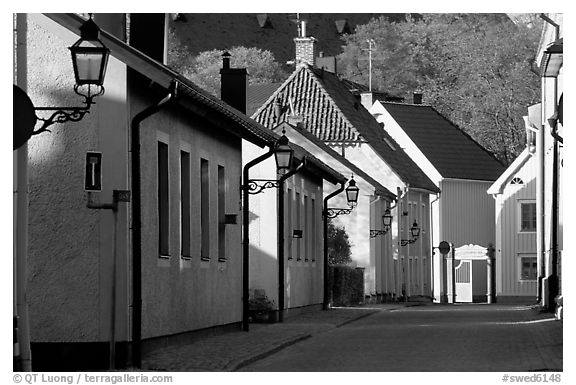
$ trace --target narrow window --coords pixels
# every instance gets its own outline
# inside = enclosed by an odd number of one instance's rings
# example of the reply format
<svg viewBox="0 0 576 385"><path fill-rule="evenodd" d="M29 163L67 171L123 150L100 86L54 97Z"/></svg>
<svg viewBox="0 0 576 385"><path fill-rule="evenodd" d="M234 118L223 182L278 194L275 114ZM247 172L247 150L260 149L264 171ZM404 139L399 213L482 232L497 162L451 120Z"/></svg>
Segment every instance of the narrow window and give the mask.
<svg viewBox="0 0 576 385"><path fill-rule="evenodd" d="M169 179L168 175L169 171L168 158L168 144L158 141L158 212L159 240L159 255L164 256L169 256Z"/></svg>
<svg viewBox="0 0 576 385"><path fill-rule="evenodd" d="M191 208L190 175L190 153L185 151L181 150L180 154L181 186L180 202L181 216L180 232L181 236L181 256L184 258L190 258L191 254L190 244L191 228L190 224L191 222Z"/></svg>
<svg viewBox="0 0 576 385"><path fill-rule="evenodd" d="M226 261L226 236L225 212L226 208L225 203L226 192L225 175L225 168L219 165L218 168L218 257L219 261Z"/></svg>
<svg viewBox="0 0 576 385"><path fill-rule="evenodd" d="M201 205L200 215L201 217L201 260L210 260L210 203L209 196L210 198L209 183L209 162L205 159L201 159L200 165L201 183L200 199Z"/></svg>
<svg viewBox="0 0 576 385"><path fill-rule="evenodd" d="M529 202L527 203L520 203L520 232L536 232L536 202Z"/></svg>
<svg viewBox="0 0 576 385"><path fill-rule="evenodd" d="M300 193L296 191L295 208L296 212L295 223L295 228L299 230L301 230L301 224L300 217L301 219L300 206ZM296 239L296 258L297 260L301 260L301 244L300 239Z"/></svg>
<svg viewBox="0 0 576 385"><path fill-rule="evenodd" d="M311 246L311 260L314 262L316 258L317 242L317 231L316 224L317 226L316 215L316 202L314 198L311 201Z"/></svg>
<svg viewBox="0 0 576 385"><path fill-rule="evenodd" d="M293 240L292 236L293 230L292 211L293 205L293 196L292 189L288 189L287 192L285 212L286 214L286 233L285 238L287 241L286 243L287 247L286 254L288 259L291 260L292 258L292 244Z"/></svg>
<svg viewBox="0 0 576 385"><path fill-rule="evenodd" d="M309 242L311 238L309 232L310 232L309 221L308 200L308 196L304 195L304 225L303 234L304 238L303 242L304 246L304 255L305 261L308 261L310 253L310 244Z"/></svg>

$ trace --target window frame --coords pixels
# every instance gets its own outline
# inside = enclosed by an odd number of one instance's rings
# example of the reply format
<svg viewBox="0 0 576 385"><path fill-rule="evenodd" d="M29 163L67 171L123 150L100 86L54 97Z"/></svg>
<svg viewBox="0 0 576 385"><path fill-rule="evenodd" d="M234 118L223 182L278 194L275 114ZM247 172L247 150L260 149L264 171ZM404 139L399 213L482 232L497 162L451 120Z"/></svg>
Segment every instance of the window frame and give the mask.
<svg viewBox="0 0 576 385"><path fill-rule="evenodd" d="M517 256L517 277L519 282L537 282L538 278L538 262L536 254L526 253L519 253ZM534 278L523 278L523 259L532 259L536 265L534 272Z"/></svg>
<svg viewBox="0 0 576 385"><path fill-rule="evenodd" d="M523 234L532 234L537 232L537 211L536 200L532 199L521 199L523 200L518 200L517 205L517 212L518 210L517 219L517 229L518 233ZM533 230L531 229L527 230L523 230L522 226L523 222L523 211L522 209L523 205L533 205L534 209L534 225Z"/></svg>

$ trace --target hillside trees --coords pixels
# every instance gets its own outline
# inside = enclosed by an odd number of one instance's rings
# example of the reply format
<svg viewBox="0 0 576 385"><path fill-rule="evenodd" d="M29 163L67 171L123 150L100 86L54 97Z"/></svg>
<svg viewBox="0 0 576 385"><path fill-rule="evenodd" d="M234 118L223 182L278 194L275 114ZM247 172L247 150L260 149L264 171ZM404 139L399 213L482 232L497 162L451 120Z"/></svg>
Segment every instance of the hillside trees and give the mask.
<svg viewBox="0 0 576 385"><path fill-rule="evenodd" d="M505 164L510 164L524 147L525 134L522 116L526 114L526 108L540 100L540 85L539 78L532 68L540 31L533 23L512 23L505 15L491 14L424 14L416 19L408 16L406 22L394 23L382 18L373 21L356 29L355 33L345 37L346 44L337 64L346 78L361 83L368 83L368 39L374 40L376 48L372 53L372 88L403 96L410 102L412 92L424 93L424 102L433 106L494 154Z"/></svg>
<svg viewBox="0 0 576 385"><path fill-rule="evenodd" d="M250 85L284 81L288 76L271 52L253 47L233 47L227 50L220 50L216 49L202 52L195 56L190 55L187 47L178 40L172 33L170 37L169 65L202 88L216 96L220 96L220 70L222 66L222 54L228 51L231 55L231 68L246 68L249 75L248 80Z"/></svg>

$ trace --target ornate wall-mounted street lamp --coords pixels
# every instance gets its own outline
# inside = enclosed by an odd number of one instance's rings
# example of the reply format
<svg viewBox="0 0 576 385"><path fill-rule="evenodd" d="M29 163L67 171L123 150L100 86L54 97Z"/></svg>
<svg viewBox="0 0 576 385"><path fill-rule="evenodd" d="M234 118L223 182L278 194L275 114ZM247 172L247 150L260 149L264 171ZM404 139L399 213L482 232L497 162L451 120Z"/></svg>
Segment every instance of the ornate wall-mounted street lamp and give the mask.
<svg viewBox="0 0 576 385"><path fill-rule="evenodd" d="M334 218L339 215L346 214L350 214L354 208L357 204L359 192L359 188L356 185L356 183L352 176L349 182L348 186L345 190L347 198L347 202L350 207L348 208L330 208L326 207L324 212L324 216L328 218ZM343 190L338 190L337 193L341 192Z"/></svg>
<svg viewBox="0 0 576 385"><path fill-rule="evenodd" d="M409 244L411 244L418 240L420 233L420 229L416 221L415 221L410 229L411 239L401 239L401 246L405 246Z"/></svg>
<svg viewBox="0 0 576 385"><path fill-rule="evenodd" d="M352 177L347 188L344 188L344 183L341 184L341 187L324 198L323 215L323 253L324 251L323 260L323 288L324 292L323 301L323 310L328 310L329 306L329 289L328 280L329 276L328 271L328 219L337 217L338 215L345 214L350 214L357 204L359 193L359 189L356 185L356 183ZM328 200L342 192L346 189L347 201L350 208L328 208Z"/></svg>
<svg viewBox="0 0 576 385"><path fill-rule="evenodd" d="M283 134L276 142L273 149L273 153L278 171L283 172L288 171L292 167L294 151L289 144L289 140L285 134L285 130L283 130ZM252 195L260 193L264 190L270 188L279 188L279 180L257 179L250 179L246 181L248 194L252 194Z"/></svg>
<svg viewBox="0 0 576 385"><path fill-rule="evenodd" d="M35 111L56 111L48 118L36 117L43 122L42 126L33 132L32 136L48 130L48 127L55 123L64 123L68 121L80 121L89 110L91 105L94 104L93 98L104 94L104 89L103 84L107 66L110 51L99 39L100 30L91 17L80 28L81 38L70 47L75 79L74 92L84 98L84 106L80 107L35 107Z"/></svg>
<svg viewBox="0 0 576 385"><path fill-rule="evenodd" d="M370 238L374 238L379 235L383 235L387 233L390 229L393 217L392 216L388 207L385 211L385 213L382 217L383 226L382 230L370 230Z"/></svg>

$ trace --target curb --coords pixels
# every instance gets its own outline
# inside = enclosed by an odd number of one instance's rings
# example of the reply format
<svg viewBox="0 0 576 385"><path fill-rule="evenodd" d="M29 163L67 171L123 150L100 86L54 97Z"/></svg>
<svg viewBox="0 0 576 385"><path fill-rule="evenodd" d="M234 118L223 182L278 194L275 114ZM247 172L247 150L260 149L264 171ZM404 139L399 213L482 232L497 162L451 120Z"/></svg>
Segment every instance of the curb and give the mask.
<svg viewBox="0 0 576 385"><path fill-rule="evenodd" d="M303 334L295 337L287 341L285 341L269 349L263 351L252 356L246 358L234 360L226 365L220 371L225 371L234 372L252 363L267 357L273 354L282 350L287 347L312 337L312 334Z"/></svg>
<svg viewBox="0 0 576 385"><path fill-rule="evenodd" d="M221 371L229 371L234 372L250 364L267 357L284 349L285 348L312 337L314 334L301 334L287 341L285 341L269 349L268 349L249 357L234 360L223 367ZM375 310L341 322L341 323L335 325L327 330L321 331L315 334L321 334L343 326L374 314L379 311Z"/></svg>

